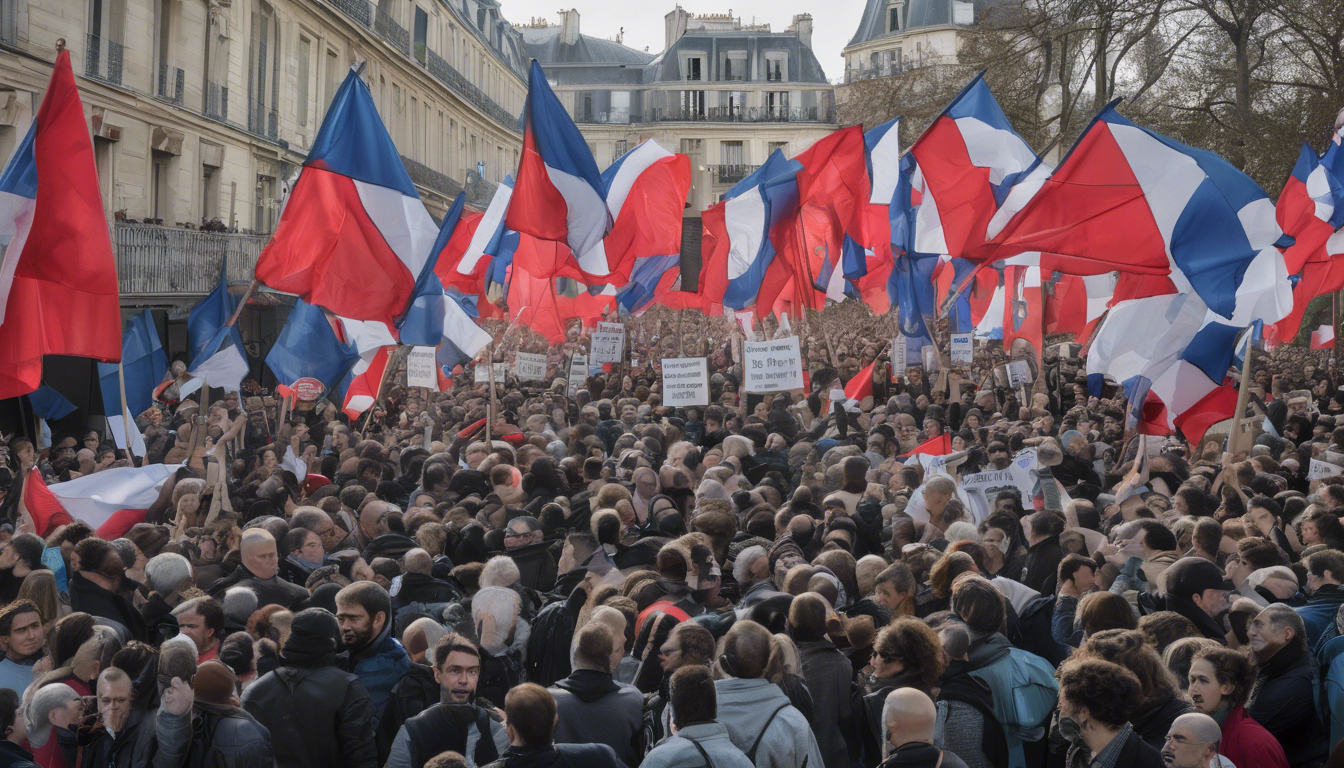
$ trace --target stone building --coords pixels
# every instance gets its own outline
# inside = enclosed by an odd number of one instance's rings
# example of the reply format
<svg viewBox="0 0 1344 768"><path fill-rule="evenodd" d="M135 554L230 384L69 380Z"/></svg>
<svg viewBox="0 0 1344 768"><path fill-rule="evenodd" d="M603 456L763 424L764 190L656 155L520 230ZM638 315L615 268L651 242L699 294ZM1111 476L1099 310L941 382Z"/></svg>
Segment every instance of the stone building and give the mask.
<svg viewBox="0 0 1344 768"><path fill-rule="evenodd" d="M962 37L994 0L867 0L859 27L842 53L845 60L845 85L861 80L898 75L909 69L925 66L956 63ZM840 88L840 99L845 97L843 84Z"/></svg>

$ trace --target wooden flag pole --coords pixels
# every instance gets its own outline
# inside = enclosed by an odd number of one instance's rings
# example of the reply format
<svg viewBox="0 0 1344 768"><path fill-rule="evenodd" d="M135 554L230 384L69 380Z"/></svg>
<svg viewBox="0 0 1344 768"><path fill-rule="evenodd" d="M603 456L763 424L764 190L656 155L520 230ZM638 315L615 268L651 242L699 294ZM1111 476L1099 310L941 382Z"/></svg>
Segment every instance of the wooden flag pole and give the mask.
<svg viewBox="0 0 1344 768"><path fill-rule="evenodd" d="M1244 357L1235 411L1228 440L1227 451L1235 456L1240 443L1241 427L1244 412L1248 403L1250 391L1250 381L1253 351L1253 340L1248 335L1252 332L1248 329L1246 352Z"/></svg>
<svg viewBox="0 0 1344 768"><path fill-rule="evenodd" d="M126 443L126 454L134 466L134 456L131 449L132 443L130 427L130 423L132 416L129 411L125 390L124 369L124 365L122 361L118 361L118 368L121 404L123 415L123 425Z"/></svg>
<svg viewBox="0 0 1344 768"><path fill-rule="evenodd" d="M238 306L226 324L226 327L230 327L235 324L256 288L260 285L260 281L254 278L246 290Z"/></svg>

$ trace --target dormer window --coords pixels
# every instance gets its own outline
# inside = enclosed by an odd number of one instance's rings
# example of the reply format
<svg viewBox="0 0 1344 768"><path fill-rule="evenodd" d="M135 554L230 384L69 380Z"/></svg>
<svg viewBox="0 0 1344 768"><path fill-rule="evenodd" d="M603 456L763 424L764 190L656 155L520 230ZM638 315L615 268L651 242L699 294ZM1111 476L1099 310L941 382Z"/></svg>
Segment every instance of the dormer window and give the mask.
<svg viewBox="0 0 1344 768"><path fill-rule="evenodd" d="M765 54L766 82L786 82L788 78L788 53L782 52L770 52Z"/></svg>
<svg viewBox="0 0 1344 768"><path fill-rule="evenodd" d="M890 7L888 10L888 33L900 32L900 9L897 7Z"/></svg>

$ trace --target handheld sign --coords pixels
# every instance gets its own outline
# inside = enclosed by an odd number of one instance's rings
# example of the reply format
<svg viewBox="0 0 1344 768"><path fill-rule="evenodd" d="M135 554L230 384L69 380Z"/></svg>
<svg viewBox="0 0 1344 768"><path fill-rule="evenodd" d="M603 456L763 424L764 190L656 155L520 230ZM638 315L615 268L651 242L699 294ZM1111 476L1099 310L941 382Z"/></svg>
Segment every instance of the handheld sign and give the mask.
<svg viewBox="0 0 1344 768"><path fill-rule="evenodd" d="M905 335L899 335L891 341L891 370L893 376L901 375L905 374L907 367L907 343Z"/></svg>
<svg viewBox="0 0 1344 768"><path fill-rule="evenodd" d="M515 362L515 373L520 381L540 381L544 380L547 362L546 355L533 353L517 352Z"/></svg>
<svg viewBox="0 0 1344 768"><path fill-rule="evenodd" d="M1307 479L1311 481L1344 474L1344 468L1331 463L1312 458L1310 462Z"/></svg>
<svg viewBox="0 0 1344 768"><path fill-rule="evenodd" d="M663 403L669 406L708 406L710 401L709 381L706 358L666 358L662 359Z"/></svg>
<svg viewBox="0 0 1344 768"><path fill-rule="evenodd" d="M804 385L798 336L791 337L761 342L744 341L745 379L745 392L764 393L802 389Z"/></svg>
<svg viewBox="0 0 1344 768"><path fill-rule="evenodd" d="M973 358L973 335L969 333L955 333L951 335L950 353L951 363L958 365L971 365Z"/></svg>
<svg viewBox="0 0 1344 768"><path fill-rule="evenodd" d="M293 386L297 399L304 402L314 402L321 396L324 388L320 381L311 377L304 377L295 381Z"/></svg>
<svg viewBox="0 0 1344 768"><path fill-rule="evenodd" d="M600 331L592 333L591 342L591 356L594 363L619 363L623 361L624 333L604 332Z"/></svg>
<svg viewBox="0 0 1344 768"><path fill-rule="evenodd" d="M489 368L483 363L478 363L475 368L474 378L474 382L478 384L484 383L488 384L490 380ZM495 363L494 367L496 382L498 384L502 384L508 367L506 363Z"/></svg>
<svg viewBox="0 0 1344 768"><path fill-rule="evenodd" d="M587 355L575 354L571 358L568 376L569 387L573 390L578 388L581 382L585 381L588 375L589 364Z"/></svg>
<svg viewBox="0 0 1344 768"><path fill-rule="evenodd" d="M412 387L423 387L438 391L438 385L436 355L436 348L429 346L417 346L412 348L407 358L407 386Z"/></svg>

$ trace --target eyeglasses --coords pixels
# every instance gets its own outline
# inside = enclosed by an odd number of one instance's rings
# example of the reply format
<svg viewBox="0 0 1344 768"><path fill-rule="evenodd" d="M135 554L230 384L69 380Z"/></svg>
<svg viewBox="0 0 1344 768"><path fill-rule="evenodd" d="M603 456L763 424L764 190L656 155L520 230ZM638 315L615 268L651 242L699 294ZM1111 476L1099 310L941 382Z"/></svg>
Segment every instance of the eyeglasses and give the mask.
<svg viewBox="0 0 1344 768"><path fill-rule="evenodd" d="M1164 739L1164 743L1171 743L1179 745L1199 745L1211 743L1207 741L1196 741L1190 740L1180 735L1168 734Z"/></svg>
<svg viewBox="0 0 1344 768"><path fill-rule="evenodd" d="M524 537L530 535L530 532L518 532L509 530L511 531L506 531L505 536L506 539L514 539Z"/></svg>

